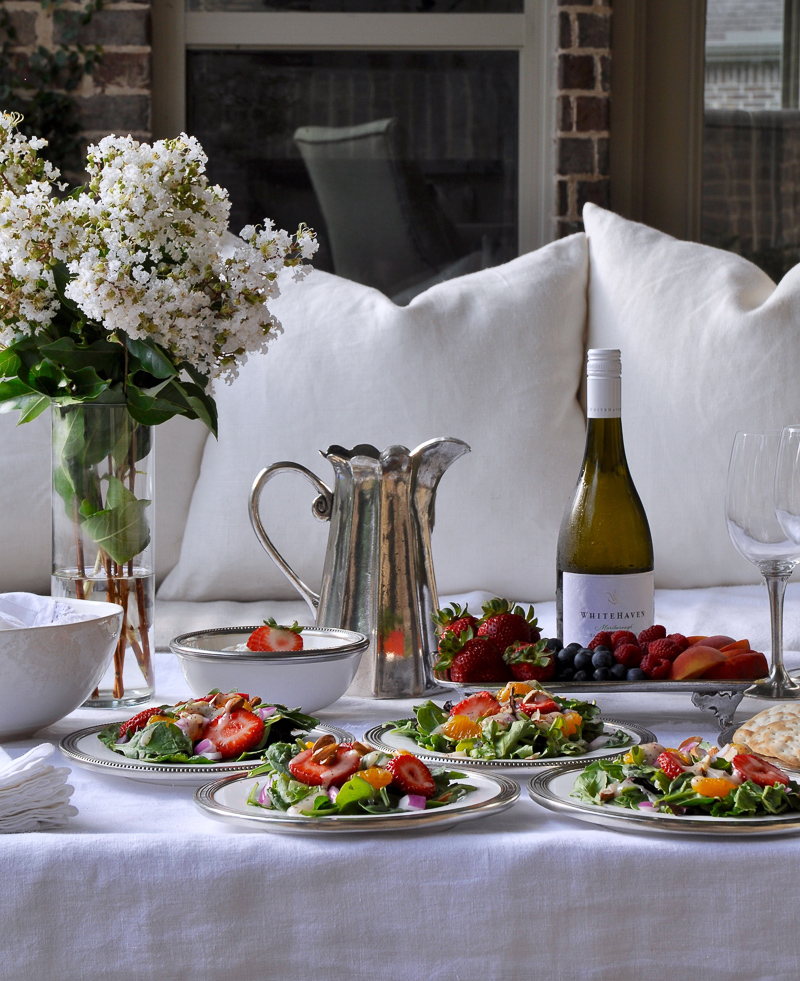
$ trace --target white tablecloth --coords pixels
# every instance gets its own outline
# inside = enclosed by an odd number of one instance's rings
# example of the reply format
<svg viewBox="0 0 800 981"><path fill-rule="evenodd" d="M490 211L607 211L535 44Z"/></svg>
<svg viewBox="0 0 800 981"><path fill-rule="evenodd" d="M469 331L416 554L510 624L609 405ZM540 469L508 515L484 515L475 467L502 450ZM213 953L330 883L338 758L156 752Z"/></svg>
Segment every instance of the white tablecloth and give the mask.
<svg viewBox="0 0 800 981"><path fill-rule="evenodd" d="M298 837L234 830L206 818L192 803L192 789L148 784L73 768L74 802L80 813L64 831L0 836L0 979L54 981L148 979L220 981L223 977L283 981L528 979L614 981L701 978L706 981L800 978L799 912L800 906L800 836L750 840L619 834L552 814L522 795L510 811L438 832L336 837ZM602 698L604 715L645 723L669 746L692 733L714 737L715 725L683 696L620 694ZM342 699L319 716L358 735L375 722L409 715L411 703ZM31 739L4 744L13 757L34 744L123 714L83 709ZM171 654L156 655L157 700L170 703L189 693ZM764 705L747 699L736 718L750 716Z"/></svg>

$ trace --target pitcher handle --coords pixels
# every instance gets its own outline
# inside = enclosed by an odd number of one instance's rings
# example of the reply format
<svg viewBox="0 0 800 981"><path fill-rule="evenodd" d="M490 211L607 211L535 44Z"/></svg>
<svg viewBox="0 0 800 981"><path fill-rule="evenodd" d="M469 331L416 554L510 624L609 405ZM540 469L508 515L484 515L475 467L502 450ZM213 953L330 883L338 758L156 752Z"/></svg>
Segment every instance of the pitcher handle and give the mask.
<svg viewBox="0 0 800 981"><path fill-rule="evenodd" d="M281 571L303 597L315 615L319 605L320 595L308 587L288 564L275 546L266 532L260 519L259 508L260 496L268 481L280 472L295 471L304 476L319 492L312 504L312 514L319 520L330 520L333 503L333 491L312 472L300 464L283 461L274 464L264 469L257 475L250 494L249 511L251 524L260 543Z"/></svg>

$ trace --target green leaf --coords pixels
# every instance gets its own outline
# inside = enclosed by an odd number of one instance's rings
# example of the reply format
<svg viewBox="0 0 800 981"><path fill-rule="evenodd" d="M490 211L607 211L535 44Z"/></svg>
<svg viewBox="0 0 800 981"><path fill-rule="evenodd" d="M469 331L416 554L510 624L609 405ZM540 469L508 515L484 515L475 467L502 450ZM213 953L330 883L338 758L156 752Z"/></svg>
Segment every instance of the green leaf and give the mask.
<svg viewBox="0 0 800 981"><path fill-rule="evenodd" d="M99 547L106 551L114 561L121 565L132 560L146 548L150 540L150 533L146 510L150 504L150 500L138 500L116 477L108 477L109 489L105 509L97 512L83 522L83 529Z"/></svg>
<svg viewBox="0 0 800 981"><path fill-rule="evenodd" d="M120 344L103 339L97 340L86 346L78 346L73 338L68 336L59 338L51 343L41 345L39 349L41 353L68 372L72 372L89 367L98 372L122 375L122 367L124 363L124 350Z"/></svg>
<svg viewBox="0 0 800 981"><path fill-rule="evenodd" d="M159 379L164 379L178 375L178 371L173 362L164 350L152 340L139 340L131 338L126 338L126 344L129 354L134 361L140 364L136 366L129 362L129 374L133 374L141 368Z"/></svg>
<svg viewBox="0 0 800 981"><path fill-rule="evenodd" d="M24 399L24 404L20 404L20 416L17 424L22 424L33 420L45 411L52 402L49 398L42 396L31 396Z"/></svg>

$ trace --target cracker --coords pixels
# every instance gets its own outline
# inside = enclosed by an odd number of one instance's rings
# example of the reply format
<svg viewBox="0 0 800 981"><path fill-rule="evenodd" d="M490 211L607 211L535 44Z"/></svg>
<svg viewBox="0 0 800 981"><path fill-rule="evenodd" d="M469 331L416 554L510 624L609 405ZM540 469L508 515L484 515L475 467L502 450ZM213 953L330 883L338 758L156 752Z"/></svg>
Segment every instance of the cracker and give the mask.
<svg viewBox="0 0 800 981"><path fill-rule="evenodd" d="M764 710L740 726L734 734L732 741L745 744L752 752L768 756L795 767L800 767L800 703L779 703Z"/></svg>

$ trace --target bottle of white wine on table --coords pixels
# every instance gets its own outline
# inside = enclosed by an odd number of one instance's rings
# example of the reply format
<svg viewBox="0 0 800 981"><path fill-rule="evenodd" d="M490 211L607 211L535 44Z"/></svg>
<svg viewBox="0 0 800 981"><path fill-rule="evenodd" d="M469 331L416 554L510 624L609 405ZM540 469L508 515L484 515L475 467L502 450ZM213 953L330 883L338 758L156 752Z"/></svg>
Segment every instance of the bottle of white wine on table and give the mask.
<svg viewBox="0 0 800 981"><path fill-rule="evenodd" d="M647 518L627 466L621 425L621 363L619 349L589 349L587 361L587 430L585 451L578 482L563 515L557 546L557 631L564 644L578 642L585 647L599 631L630 630L636 634L654 623L654 566L652 542Z"/></svg>

